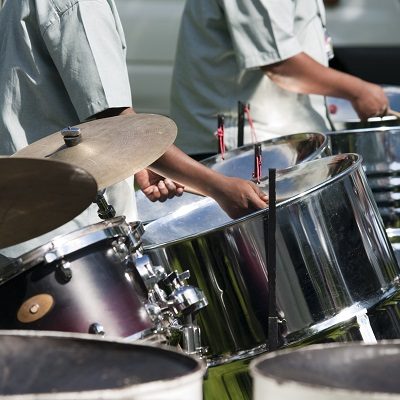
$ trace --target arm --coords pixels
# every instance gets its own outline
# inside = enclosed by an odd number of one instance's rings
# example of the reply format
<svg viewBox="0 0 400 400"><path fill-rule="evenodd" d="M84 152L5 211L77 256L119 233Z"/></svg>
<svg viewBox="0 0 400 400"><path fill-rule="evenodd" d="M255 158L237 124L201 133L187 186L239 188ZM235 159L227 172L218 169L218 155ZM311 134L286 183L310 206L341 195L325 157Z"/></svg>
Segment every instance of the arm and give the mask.
<svg viewBox="0 0 400 400"><path fill-rule="evenodd" d="M237 178L227 177L213 170L194 160L181 151L176 146L172 145L164 154L164 155L149 167L159 173L185 185L189 186L199 192L216 200L224 211L232 218L237 218L245 215L253 211L266 207L267 203L267 196L261 191L259 187L252 182Z"/></svg>
<svg viewBox="0 0 400 400"><path fill-rule="evenodd" d="M184 184L207 196L213 197L230 217L237 218L267 206L267 196L252 182L237 178L227 177L208 168L193 159L173 145L162 156L147 169L136 173L135 177L144 192L150 199L163 200L182 193ZM136 113L131 107L118 109L109 109L97 114L95 118L99 118ZM151 181L155 175L155 181ZM164 176L169 177L164 180Z"/></svg>
<svg viewBox="0 0 400 400"><path fill-rule="evenodd" d="M350 101L361 119L366 121L369 117L385 115L389 105L388 99L380 86L365 81L356 77L333 69L325 66L319 63L304 53L300 53L281 62L261 67L267 76L276 84L282 88L293 92L305 94L316 94L337 97L346 99Z"/></svg>

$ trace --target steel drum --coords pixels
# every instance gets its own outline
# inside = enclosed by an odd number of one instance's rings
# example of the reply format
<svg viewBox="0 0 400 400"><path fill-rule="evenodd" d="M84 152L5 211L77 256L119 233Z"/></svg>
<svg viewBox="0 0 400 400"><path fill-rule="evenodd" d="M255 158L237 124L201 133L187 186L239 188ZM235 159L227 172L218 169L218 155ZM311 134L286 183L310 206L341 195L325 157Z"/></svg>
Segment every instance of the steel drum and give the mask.
<svg viewBox="0 0 400 400"><path fill-rule="evenodd" d="M286 350L272 353L258 358L251 363L250 369L254 384L253 400L275 399L296 400L393 400L400 399L400 381L398 377L398 367L400 363L400 341L386 341L373 345L367 345L359 343L320 345L309 346L299 350Z"/></svg>
<svg viewBox="0 0 400 400"><path fill-rule="evenodd" d="M318 158L330 154L327 137L320 133L299 133L269 140L262 142L262 177L268 176L268 168L283 169L309 160ZM224 159L219 155L200 161L205 165L227 176L240 177L244 179L252 179L252 174L254 170L254 152L253 145L248 145L229 151L224 154ZM185 205L192 204L202 200L202 197L188 193L184 193L181 197L177 197L170 199L163 203L157 202L153 203L140 191L136 191L138 214L141 221L148 222L164 216L176 210Z"/></svg>
<svg viewBox="0 0 400 400"><path fill-rule="evenodd" d="M0 329L21 329L89 333L94 333L127 338L134 340L151 334L155 325L145 307L147 300L147 292L143 282L135 266L135 259L131 256L141 245L141 236L143 229L140 224L128 224L123 217L116 217L55 238L50 242L25 254L8 265L3 267L0 277Z"/></svg>
<svg viewBox="0 0 400 400"><path fill-rule="evenodd" d="M400 272L361 165L361 156L352 153L310 161L277 173L277 204L277 301L282 321L280 346L299 343L351 318L395 293ZM185 206L175 212L147 225L143 238L144 250L154 264L178 271L188 267L193 281L204 293L210 304L199 313L199 322L205 346L209 347L208 364L213 365L251 356L267 349L268 283L264 233L269 212L262 210L237 220L231 220L213 200L206 198L196 204ZM261 185L267 187L267 179Z"/></svg>
<svg viewBox="0 0 400 400"><path fill-rule="evenodd" d="M334 154L353 152L361 154L363 158L363 164L367 177L368 182L372 190L373 194L386 227L391 228L400 227L400 127L382 127L376 128L328 132L332 148Z"/></svg>
<svg viewBox="0 0 400 400"><path fill-rule="evenodd" d="M5 331L0 334L0 367L2 379L0 385L0 399L7 400L183 400L189 399L202 400L202 378L205 371L203 363L191 357L168 348L128 343L120 341L95 340L88 335L66 334L56 334L24 331Z"/></svg>
<svg viewBox="0 0 400 400"><path fill-rule="evenodd" d="M344 99L332 97L327 97L327 102L330 118L336 130L355 129L368 128L386 126L395 126L399 125L399 120L394 116L374 117L362 122L359 118L351 103ZM400 111L400 87L394 86L382 86L389 100L390 106L393 110Z"/></svg>

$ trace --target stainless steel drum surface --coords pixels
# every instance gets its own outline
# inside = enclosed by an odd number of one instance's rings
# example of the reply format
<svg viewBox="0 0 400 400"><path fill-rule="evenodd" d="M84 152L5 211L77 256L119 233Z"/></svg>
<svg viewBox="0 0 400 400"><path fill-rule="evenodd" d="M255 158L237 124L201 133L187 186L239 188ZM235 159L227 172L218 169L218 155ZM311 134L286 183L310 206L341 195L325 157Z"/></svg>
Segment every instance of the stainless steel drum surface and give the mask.
<svg viewBox="0 0 400 400"><path fill-rule="evenodd" d="M277 300L280 311L286 321L287 334L282 345L299 342L351 317L395 292L399 269L362 169L360 156L356 154L346 154L310 161L277 173L277 197L283 199L277 206ZM190 269L192 282L203 291L210 304L198 314L204 345L209 347L208 362L213 365L253 354L266 348L267 340L268 282L266 262L264 233L268 212L263 210L233 221L211 199L205 199L194 207L186 206L176 212L147 225L143 240L145 254L149 255L154 265L158 264L172 270Z"/></svg>
<svg viewBox="0 0 400 400"><path fill-rule="evenodd" d="M328 97L327 100L328 109L330 110L330 118L336 130L353 129L368 128L386 126L395 126L399 125L399 121L397 117L389 115L382 117L377 117L369 118L368 121L362 122L350 102L344 99L332 97ZM400 111L400 87L396 86L383 86L384 91L389 100L390 106L393 110Z"/></svg>
<svg viewBox="0 0 400 400"><path fill-rule="evenodd" d="M363 158L363 165L370 186L386 227L400 227L400 126L396 127L386 127L366 129L327 132L330 139L333 153L335 154L352 152L361 154Z"/></svg>
<svg viewBox="0 0 400 400"><path fill-rule="evenodd" d="M400 381L398 377L398 367L400 363L400 341L386 341L373 345L358 343L315 345L298 350L274 352L253 361L250 365L250 371L254 381L253 400L273 399L298 400L373 400L389 400L400 399Z"/></svg>
<svg viewBox="0 0 400 400"><path fill-rule="evenodd" d="M67 334L57 334L23 331L2 331L0 335L0 369L2 378L0 382L0 399L7 400L183 400L189 399L202 400L202 380L205 370L203 363L187 355L168 348L91 338L87 335Z"/></svg>
<svg viewBox="0 0 400 400"><path fill-rule="evenodd" d="M265 141L262 142L262 177L268 176L268 168L283 169L313 159L330 154L327 137L321 133L299 133ZM205 165L227 176L240 177L244 179L252 179L252 174L254 170L254 145L247 145L236 149L226 152L223 160L221 154L201 161ZM141 191L137 191L136 194L139 219L142 221L149 222L164 216L176 210L185 205L192 204L202 200L202 196L185 193L180 197L176 197L167 201L162 203L158 202L152 203Z"/></svg>

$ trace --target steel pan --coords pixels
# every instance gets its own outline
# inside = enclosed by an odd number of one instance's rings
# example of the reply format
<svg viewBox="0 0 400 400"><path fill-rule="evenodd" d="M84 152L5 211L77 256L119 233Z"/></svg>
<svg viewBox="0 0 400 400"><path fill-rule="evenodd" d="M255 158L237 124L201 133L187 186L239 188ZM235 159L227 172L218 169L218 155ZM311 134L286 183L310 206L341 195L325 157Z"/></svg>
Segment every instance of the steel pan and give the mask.
<svg viewBox="0 0 400 400"><path fill-rule="evenodd" d="M283 344L297 343L353 316L395 292L400 271L361 166L361 156L354 154L346 154L307 162L279 172L277 176L277 197L286 199L277 204L277 303L286 323L287 336L283 338ZM212 365L251 355L267 349L267 314L268 282L265 252L264 232L268 211L262 210L243 218L231 221L212 199L204 199L194 207L186 206L172 214L148 224L143 239L144 251L154 262L172 270L189 268L193 282L203 291L210 304L198 314L205 345L209 347L208 362Z"/></svg>
<svg viewBox="0 0 400 400"><path fill-rule="evenodd" d="M145 308L147 291L136 269L132 255L141 245L142 230L132 224L126 223L124 217L117 217L56 238L48 243L23 255L4 268L0 277L0 301L2 305L0 309L0 328L92 333L136 339L151 333L154 325Z"/></svg>
<svg viewBox="0 0 400 400"><path fill-rule="evenodd" d="M263 156L262 165L262 177L268 176L268 168L283 169L309 160L318 158L330 154L327 137L323 134L319 133L299 133L269 140L262 141L262 152ZM254 170L254 152L253 145L248 145L229 151L224 154L224 159L219 155L200 161L205 165L227 176L240 177L244 179L252 179L252 174ZM157 202L153 203L140 191L136 191L138 214L141 221L148 222L162 217L176 210L185 205L192 204L202 200L202 197L188 193L184 193L181 197L177 197L170 199L163 203Z"/></svg>
<svg viewBox="0 0 400 400"><path fill-rule="evenodd" d="M330 118L336 130L357 129L387 126L395 126L399 125L399 120L394 116L375 117L367 119L369 121L360 121L359 117L349 101L339 98L327 97L327 102ZM384 91L389 100L390 106L393 110L400 111L400 87L394 86L383 86Z"/></svg>
<svg viewBox="0 0 400 400"><path fill-rule="evenodd" d="M400 127L382 127L377 128L328 132L332 148L334 154L353 152L361 154L363 158L363 164L367 177L368 182L370 186L386 227L400 227L400 131Z"/></svg>
<svg viewBox="0 0 400 400"><path fill-rule="evenodd" d="M272 353L258 358L251 363L250 369L254 384L253 400L275 399L296 400L389 400L400 399L400 381L398 377L398 367L400 363L400 341L387 341L372 345L367 345L359 343L320 345L309 346L303 349L291 351L287 350Z"/></svg>
<svg viewBox="0 0 400 400"><path fill-rule="evenodd" d="M183 400L189 399L202 400L202 379L205 369L201 362L191 357L166 348L115 341L95 340L87 335L65 334L55 334L36 332L5 331L0 334L0 367L2 379L0 385L0 399L19 400Z"/></svg>

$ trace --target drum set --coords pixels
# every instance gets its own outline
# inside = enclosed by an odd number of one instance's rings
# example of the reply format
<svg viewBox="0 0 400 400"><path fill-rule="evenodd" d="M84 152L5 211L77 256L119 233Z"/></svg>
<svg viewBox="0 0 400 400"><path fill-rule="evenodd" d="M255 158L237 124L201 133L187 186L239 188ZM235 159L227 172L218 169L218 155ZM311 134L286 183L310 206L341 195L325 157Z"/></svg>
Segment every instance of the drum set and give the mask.
<svg viewBox="0 0 400 400"><path fill-rule="evenodd" d="M396 203L397 167L400 157L396 144L399 128L391 127L289 135L260 143L263 157L261 187L267 194L271 182L269 172L276 169L276 289L272 283L268 250L270 209L262 210L232 221L213 199L189 193L157 205L137 193L139 221L127 221L124 215L115 215L112 205L105 200L103 190L153 163L175 140L176 127L170 119L159 115L142 114L91 121L56 133L30 145L10 157L1 157L0 248L12 246L50 232L73 219L94 202L103 221L57 236L12 260L4 256L0 261L0 347L3 376L0 399L140 399L249 399L254 388L255 400L263 398L275 382L290 381L290 389L299 385L326 386L326 382L316 376L329 364L344 378L352 373L340 366L343 360L357 359L368 348L366 358L398 353L398 343L375 345L378 340L400 338L399 306L400 284L399 250L396 245L399 216ZM252 179L255 146L248 145L202 161L204 165L227 175ZM278 351L273 353L269 317L276 310ZM326 342L364 342L344 347ZM321 342L299 351L291 349ZM364 390L361 382L354 390ZM111 129L119 133L110 138ZM271 310L273 292L275 310ZM365 389L374 390L372 382Z"/></svg>

